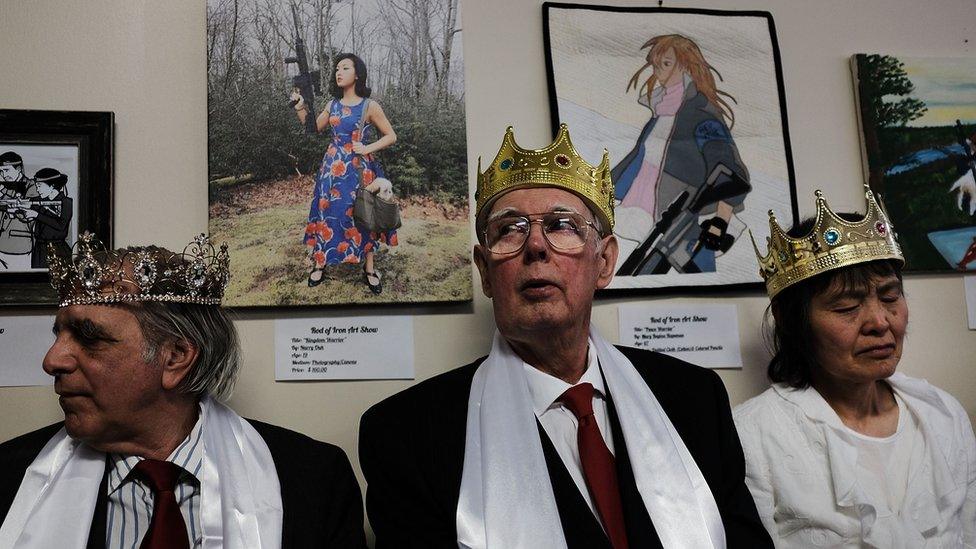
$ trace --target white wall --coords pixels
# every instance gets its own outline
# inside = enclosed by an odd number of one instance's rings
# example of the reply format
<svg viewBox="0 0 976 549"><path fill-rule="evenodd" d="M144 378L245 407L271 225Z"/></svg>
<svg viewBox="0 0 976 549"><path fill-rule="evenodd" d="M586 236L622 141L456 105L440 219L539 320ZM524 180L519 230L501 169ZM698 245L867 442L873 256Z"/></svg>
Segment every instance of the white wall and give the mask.
<svg viewBox="0 0 976 549"><path fill-rule="evenodd" d="M115 239L118 245L153 242L176 249L207 227L207 157L205 29L205 0L0 0L0 108L115 111L116 119ZM767 10L773 13L780 45L801 214L813 213L812 191L823 188L837 209L860 209L861 167L849 62L852 53L876 52L917 56L973 56L976 51L976 10L971 0L910 1L906 0L758 0L754 2L666 2L664 6ZM478 155L493 157L506 125L515 124L521 144L541 146L551 138L543 52L541 3L534 0L462 0L469 155L472 177ZM356 463L358 420L365 408L411 383L403 381L274 383L273 318L294 313L240 313L238 325L244 341L245 366L232 405L244 415L283 425L341 445ZM948 276L910 276L905 282L912 315L906 353L899 370L928 379L957 397L972 416L976 414L976 332L967 331L962 278ZM475 274L477 296L472 305L399 309L390 312L415 315L416 378L426 378L472 360L488 350L492 328L491 304L479 293ZM759 337L760 320L767 301L763 294L747 293L719 298L738 307L745 369L721 372L734 405L763 390L767 356ZM0 388L0 441L62 418L51 388ZM616 340L616 305L641 300L660 304L710 300L714 297L602 299L594 310L595 325L611 340ZM343 309L342 314L360 315L365 309Z"/></svg>

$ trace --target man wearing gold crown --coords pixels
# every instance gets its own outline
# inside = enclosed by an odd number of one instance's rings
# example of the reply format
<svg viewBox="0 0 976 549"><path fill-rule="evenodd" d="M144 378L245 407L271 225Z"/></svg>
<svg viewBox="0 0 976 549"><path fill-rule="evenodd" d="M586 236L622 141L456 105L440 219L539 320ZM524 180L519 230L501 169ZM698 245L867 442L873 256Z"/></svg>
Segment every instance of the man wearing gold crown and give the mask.
<svg viewBox="0 0 976 549"><path fill-rule="evenodd" d="M365 547L360 492L348 460L340 449L282 428L244 419L216 399L229 397L239 366L239 341L232 321L219 305L229 275L226 245L217 252L202 234L180 254L152 246L107 251L86 232L76 245L76 257L50 256L50 273L61 304L54 323L55 341L42 362L44 370L52 376L66 420L0 445L0 548L192 548Z"/></svg>
<svg viewBox="0 0 976 549"><path fill-rule="evenodd" d="M492 299L497 330L489 356L416 385L370 408L361 421L360 459L367 482L367 509L379 547L541 548L750 547L772 546L743 480L743 459L724 388L717 374L656 353L612 346L589 326L594 291L607 286L613 275L618 246L613 235L613 190L606 151L599 167L590 166L573 148L564 125L549 147L529 151L518 146L509 127L498 155L478 180L476 225L479 243L473 248L485 295Z"/></svg>

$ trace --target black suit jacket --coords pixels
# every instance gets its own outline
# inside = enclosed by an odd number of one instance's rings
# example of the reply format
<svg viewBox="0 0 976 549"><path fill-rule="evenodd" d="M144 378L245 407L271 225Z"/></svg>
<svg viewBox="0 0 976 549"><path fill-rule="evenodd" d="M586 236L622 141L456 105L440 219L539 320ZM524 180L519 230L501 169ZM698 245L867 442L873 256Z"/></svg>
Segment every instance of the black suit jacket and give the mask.
<svg viewBox="0 0 976 549"><path fill-rule="evenodd" d="M266 442L271 452L280 482L283 508L282 548L327 547L341 549L366 547L363 525L362 502L360 489L349 461L341 449L333 445L317 441L299 433L253 420L248 420ZM61 428L62 424L55 424L17 438L0 445L0 523L5 519L27 468L50 438ZM89 538L89 548L104 548L107 495L103 476L102 489L91 497L97 497Z"/></svg>
<svg viewBox="0 0 976 549"><path fill-rule="evenodd" d="M366 507L379 549L398 547L457 547L455 517L462 475L468 398L472 377L483 359L424 381L373 406L363 416L360 428L359 458L367 481ZM732 419L727 393L717 373L658 353L623 347L618 347L634 365L660 403L698 465L715 498L722 518L729 547L772 547L772 543L759 518L754 503L744 481L744 457ZM557 457L553 463L554 450L547 449L548 439L542 438L563 527L570 547L609 547L608 540ZM621 475L621 488L629 534L646 514L641 503L635 510L632 499L639 498L629 470L629 482ZM647 545L632 544L634 548L657 544L652 526L647 526L651 533L643 532ZM619 446L624 439L615 426L614 444ZM612 423L616 423L615 413L611 413Z"/></svg>

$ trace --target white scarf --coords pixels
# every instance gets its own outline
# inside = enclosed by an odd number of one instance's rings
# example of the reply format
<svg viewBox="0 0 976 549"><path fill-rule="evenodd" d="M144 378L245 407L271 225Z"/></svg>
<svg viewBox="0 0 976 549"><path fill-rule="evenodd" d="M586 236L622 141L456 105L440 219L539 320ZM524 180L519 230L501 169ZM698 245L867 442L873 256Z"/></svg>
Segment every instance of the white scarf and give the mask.
<svg viewBox="0 0 976 549"><path fill-rule="evenodd" d="M459 548L563 548L567 546L553 492L521 360L496 331L491 352L475 373L469 395L464 463L456 520ZM649 387L628 359L591 328L590 335L619 419L637 487L663 546L670 548L725 548L724 527L712 493L692 457Z"/></svg>
<svg viewBox="0 0 976 549"><path fill-rule="evenodd" d="M204 456L198 478L201 484L201 517L204 548L264 549L281 547L282 507L279 481L269 448L263 439L251 425L224 405L206 396L201 403ZM86 547L98 491L105 469L105 453L96 451L68 436L63 427L45 446L28 468L5 520L0 529L0 547L21 549L58 547L66 549Z"/></svg>

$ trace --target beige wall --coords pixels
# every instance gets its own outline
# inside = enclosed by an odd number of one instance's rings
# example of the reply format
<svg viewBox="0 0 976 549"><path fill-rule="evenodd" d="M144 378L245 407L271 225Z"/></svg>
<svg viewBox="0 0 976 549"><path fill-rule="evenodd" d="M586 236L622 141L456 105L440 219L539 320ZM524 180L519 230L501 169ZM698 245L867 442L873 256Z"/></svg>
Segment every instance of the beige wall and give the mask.
<svg viewBox="0 0 976 549"><path fill-rule="evenodd" d="M207 228L207 163L205 61L205 0L0 0L0 108L115 111L116 119L115 237L118 245L153 242L174 248ZM708 7L771 10L778 30L801 212L811 214L813 189L824 188L836 208L857 209L861 166L848 59L855 52L878 52L922 56L973 56L976 52L976 11L971 0L910 1L906 0L758 0L754 2L714 2ZM463 11L469 162L473 175L478 155L493 156L506 125L516 124L522 144L542 146L550 137L540 2L532 0L465 0ZM239 314L245 359L243 374L231 404L244 415L280 424L341 445L356 463L358 419L367 406L411 384L405 381L275 383L273 357L273 318L297 312ZM976 332L967 331L962 278L954 276L912 276L905 281L913 320L901 371L925 378L954 394L971 414L976 416ZM422 380L486 353L492 328L491 304L476 291L474 304L379 311L415 315L416 377ZM759 337L760 319L767 300L757 292L720 298L738 306L745 369L721 372L734 405L762 391L767 356ZM0 388L0 441L60 419L59 408L50 388ZM652 301L658 304L714 300L710 297L610 299L599 302L594 311L595 324L610 340L616 340L616 306L624 302ZM374 314L378 311L361 309L307 311L325 316ZM700 3L668 1L665 7L704 6Z"/></svg>

